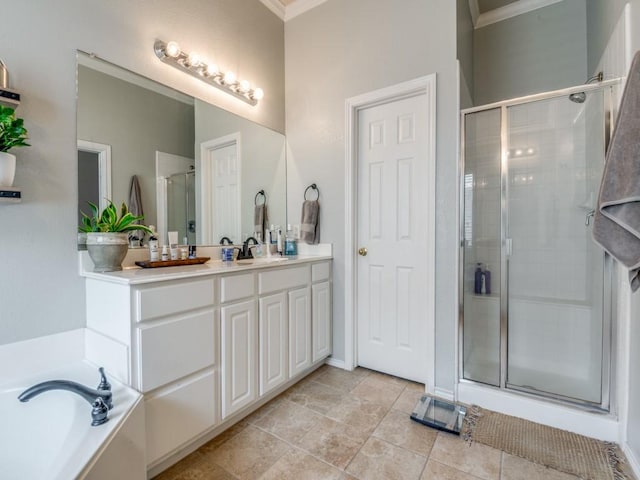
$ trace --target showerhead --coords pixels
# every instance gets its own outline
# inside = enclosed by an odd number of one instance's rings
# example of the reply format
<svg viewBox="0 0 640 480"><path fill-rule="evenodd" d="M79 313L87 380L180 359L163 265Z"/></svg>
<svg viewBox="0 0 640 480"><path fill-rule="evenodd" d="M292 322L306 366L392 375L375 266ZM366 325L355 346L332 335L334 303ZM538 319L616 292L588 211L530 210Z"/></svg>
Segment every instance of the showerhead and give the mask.
<svg viewBox="0 0 640 480"><path fill-rule="evenodd" d="M572 102L580 104L584 103L586 100L586 92L577 92L570 95L569 94L569 98ZM597 74L589 78L585 83L586 85L595 81L602 82L603 80L603 72L598 72Z"/></svg>
<svg viewBox="0 0 640 480"><path fill-rule="evenodd" d="M577 92L570 95L569 94L569 98L572 102L580 104L584 103L586 100L586 93L584 92Z"/></svg>

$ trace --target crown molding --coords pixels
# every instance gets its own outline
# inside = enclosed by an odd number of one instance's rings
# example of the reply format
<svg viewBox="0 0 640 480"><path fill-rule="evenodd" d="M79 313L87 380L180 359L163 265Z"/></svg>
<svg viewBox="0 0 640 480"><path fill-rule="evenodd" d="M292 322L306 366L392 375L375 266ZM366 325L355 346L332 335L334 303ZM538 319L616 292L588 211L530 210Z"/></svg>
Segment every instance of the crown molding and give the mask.
<svg viewBox="0 0 640 480"><path fill-rule="evenodd" d="M278 0L260 0L261 2L282 20L285 21L285 13L286 7Z"/></svg>
<svg viewBox="0 0 640 480"><path fill-rule="evenodd" d="M481 28L491 24L545 7L559 2L564 0L518 0L508 5L480 14L474 24L474 28ZM473 18L473 10L471 4L474 3L477 9L477 0L469 0L471 12Z"/></svg>
<svg viewBox="0 0 640 480"><path fill-rule="evenodd" d="M285 9L285 22L290 20L326 2L328 0L296 0L295 2L289 5Z"/></svg>

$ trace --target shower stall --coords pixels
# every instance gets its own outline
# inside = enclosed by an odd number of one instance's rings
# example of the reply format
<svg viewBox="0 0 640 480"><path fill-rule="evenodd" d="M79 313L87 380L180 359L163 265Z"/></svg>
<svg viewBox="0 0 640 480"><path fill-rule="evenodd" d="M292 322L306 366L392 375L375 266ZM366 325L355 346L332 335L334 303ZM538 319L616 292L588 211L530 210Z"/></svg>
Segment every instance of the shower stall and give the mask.
<svg viewBox="0 0 640 480"><path fill-rule="evenodd" d="M608 81L506 101L462 111L461 222L459 375L460 381L486 385L502 390L542 396L600 411L609 410L613 295L612 261L591 239L591 221L596 204L609 134L612 127L612 108L619 81Z"/></svg>
<svg viewBox="0 0 640 480"><path fill-rule="evenodd" d="M161 178L164 184L166 204L163 209L166 213L166 231L177 231L179 242L183 242L186 237L188 244L192 245L196 243L195 181L195 170L191 170L184 173L177 173Z"/></svg>

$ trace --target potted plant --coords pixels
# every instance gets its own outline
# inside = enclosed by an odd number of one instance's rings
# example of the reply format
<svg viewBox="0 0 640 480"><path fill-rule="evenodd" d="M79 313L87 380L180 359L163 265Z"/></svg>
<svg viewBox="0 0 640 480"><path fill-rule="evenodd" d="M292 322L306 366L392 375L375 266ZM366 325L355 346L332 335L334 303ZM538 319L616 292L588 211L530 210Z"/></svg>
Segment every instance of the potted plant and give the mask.
<svg viewBox="0 0 640 480"><path fill-rule="evenodd" d="M82 223L79 227L79 232L87 234L86 244L89 255L94 263L94 272L105 272L122 270L122 262L127 254L128 246L128 232L136 230L142 230L148 233L153 233L147 226L135 223L143 219L143 216L136 216L129 212L127 205L123 202L119 213L113 202L109 200L107 205L101 212L95 204L88 202L91 209L91 216L82 212Z"/></svg>
<svg viewBox="0 0 640 480"><path fill-rule="evenodd" d="M25 146L30 146L26 143L27 135L27 131L22 118L16 118L14 109L9 107L0 106L0 186L12 186L14 181L16 160L16 156L8 152L11 148Z"/></svg>

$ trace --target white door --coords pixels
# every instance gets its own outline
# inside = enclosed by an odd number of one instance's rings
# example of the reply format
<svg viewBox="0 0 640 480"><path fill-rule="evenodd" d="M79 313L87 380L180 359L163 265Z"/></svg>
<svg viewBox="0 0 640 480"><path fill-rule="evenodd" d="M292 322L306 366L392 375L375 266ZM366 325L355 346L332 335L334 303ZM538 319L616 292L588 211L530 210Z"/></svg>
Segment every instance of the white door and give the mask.
<svg viewBox="0 0 640 480"><path fill-rule="evenodd" d="M430 154L430 113L426 93L358 110L357 166L358 170L357 227L358 256L357 269L357 298L358 364L362 366L426 384L429 365L427 335L433 335L427 329L430 305L428 291L428 266L427 242L435 240L428 238L428 194L428 161L435 161ZM455 215L453 205L450 214Z"/></svg>
<svg viewBox="0 0 640 480"><path fill-rule="evenodd" d="M201 144L202 189L202 244L217 244L223 236L229 237L233 243L241 243L241 187L241 167L240 134L236 133Z"/></svg>

